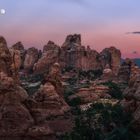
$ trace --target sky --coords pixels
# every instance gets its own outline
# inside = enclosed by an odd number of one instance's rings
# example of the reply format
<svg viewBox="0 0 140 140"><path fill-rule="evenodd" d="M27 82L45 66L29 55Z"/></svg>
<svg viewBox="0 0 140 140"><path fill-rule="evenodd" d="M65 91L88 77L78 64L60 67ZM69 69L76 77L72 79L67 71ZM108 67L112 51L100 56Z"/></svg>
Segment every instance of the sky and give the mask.
<svg viewBox="0 0 140 140"><path fill-rule="evenodd" d="M6 13L4 14L0 14L0 35L4 36L6 39L9 47L19 41L20 41L24 44L25 48L36 47L40 49L50 40L61 46L63 43L67 35L76 33L81 34L82 38L82 44L86 46L88 45L92 48L100 52L103 49L107 47L114 46L121 50L123 59L127 57L134 58L140 58L140 0L0 0L0 9L5 9Z"/></svg>

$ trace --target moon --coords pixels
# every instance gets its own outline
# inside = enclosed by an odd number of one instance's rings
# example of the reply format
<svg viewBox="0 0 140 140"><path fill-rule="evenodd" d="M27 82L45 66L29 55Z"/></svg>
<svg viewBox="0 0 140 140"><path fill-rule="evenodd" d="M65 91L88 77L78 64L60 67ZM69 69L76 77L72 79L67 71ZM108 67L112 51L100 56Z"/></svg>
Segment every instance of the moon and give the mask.
<svg viewBox="0 0 140 140"><path fill-rule="evenodd" d="M4 15L6 13L5 9L0 9L0 14Z"/></svg>

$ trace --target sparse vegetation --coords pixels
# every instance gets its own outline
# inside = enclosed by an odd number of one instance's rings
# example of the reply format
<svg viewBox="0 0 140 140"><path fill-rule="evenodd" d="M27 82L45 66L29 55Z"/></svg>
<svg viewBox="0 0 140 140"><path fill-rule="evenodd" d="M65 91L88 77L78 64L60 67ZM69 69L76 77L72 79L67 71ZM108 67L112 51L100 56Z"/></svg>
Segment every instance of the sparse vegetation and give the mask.
<svg viewBox="0 0 140 140"><path fill-rule="evenodd" d="M138 140L139 137L135 135L131 129L131 125L132 117L129 113L125 113L121 107L120 105L116 105L112 106L111 104L106 104L96 103L91 106L91 108L84 112L79 111L79 113L75 119L75 127L74 127L72 132L68 134L68 133L61 137L61 140Z"/></svg>
<svg viewBox="0 0 140 140"><path fill-rule="evenodd" d="M121 90L117 84L110 81L111 82L103 83L103 84L109 87L110 91L109 89L109 94L110 94L112 98L119 99L123 99L123 95Z"/></svg>
<svg viewBox="0 0 140 140"><path fill-rule="evenodd" d="M102 75L102 71L100 70L93 70L85 71L79 70L79 78L81 79L85 79L86 78L90 80L94 80L98 78Z"/></svg>

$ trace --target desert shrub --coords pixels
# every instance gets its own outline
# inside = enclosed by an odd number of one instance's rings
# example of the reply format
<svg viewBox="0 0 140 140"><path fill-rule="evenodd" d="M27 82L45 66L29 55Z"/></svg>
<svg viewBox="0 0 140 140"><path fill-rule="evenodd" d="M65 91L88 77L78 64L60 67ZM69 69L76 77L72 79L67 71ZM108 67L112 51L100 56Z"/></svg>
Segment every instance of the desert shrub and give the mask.
<svg viewBox="0 0 140 140"><path fill-rule="evenodd" d="M66 87L64 90L64 97L66 102L71 106L75 107L81 103L81 99L77 97L71 100L69 100L69 96L73 95L77 92L77 88L76 88L72 86L68 86L70 87Z"/></svg>
<svg viewBox="0 0 140 140"><path fill-rule="evenodd" d="M76 90L75 86L71 85L67 86L64 88L64 97L66 101L67 103L68 101L68 97L76 93L77 92L77 88Z"/></svg>
<svg viewBox="0 0 140 140"><path fill-rule="evenodd" d="M77 98L74 98L70 100L68 100L68 103L69 105L74 107L80 105L81 103L81 99L79 97L75 97Z"/></svg>
<svg viewBox="0 0 140 140"><path fill-rule="evenodd" d="M63 68L62 73L69 72L75 70L75 68L71 66L66 66L68 67Z"/></svg>
<svg viewBox="0 0 140 140"><path fill-rule="evenodd" d="M76 84L78 79L76 78L78 77L72 77L68 79L67 82L71 85L75 85Z"/></svg>
<svg viewBox="0 0 140 140"><path fill-rule="evenodd" d="M110 82L105 83L103 84L109 87L109 94L110 94L112 98L119 99L123 99L123 95L121 90L117 84L110 81Z"/></svg>
<svg viewBox="0 0 140 140"><path fill-rule="evenodd" d="M100 70L93 70L85 71L79 70L79 78L82 79L86 78L90 80L94 80L98 78L102 75L102 71Z"/></svg>

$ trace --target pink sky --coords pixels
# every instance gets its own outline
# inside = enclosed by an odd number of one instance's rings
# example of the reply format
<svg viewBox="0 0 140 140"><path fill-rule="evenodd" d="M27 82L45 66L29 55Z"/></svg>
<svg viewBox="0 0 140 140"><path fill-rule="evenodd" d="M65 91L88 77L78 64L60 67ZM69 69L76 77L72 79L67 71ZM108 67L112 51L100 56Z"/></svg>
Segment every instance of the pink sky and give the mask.
<svg viewBox="0 0 140 140"><path fill-rule="evenodd" d="M54 0L25 0L21 1L17 0L0 0L0 9L3 8L7 11L5 15L0 15L0 34L6 38L9 47L19 41L20 41L24 44L25 48L34 47L32 46L42 49L45 44L50 40L61 46L63 43L67 35L76 33L82 35L82 44L86 46L89 45L94 49L100 52L103 49L107 47L114 46L119 49L120 49L122 53L122 57L140 58L140 34L135 34L131 32L136 32L140 31L140 20L139 15L140 11L139 4L140 6L140 1L136 0L116 0L118 1L110 0ZM130 34L125 34L130 31Z"/></svg>

